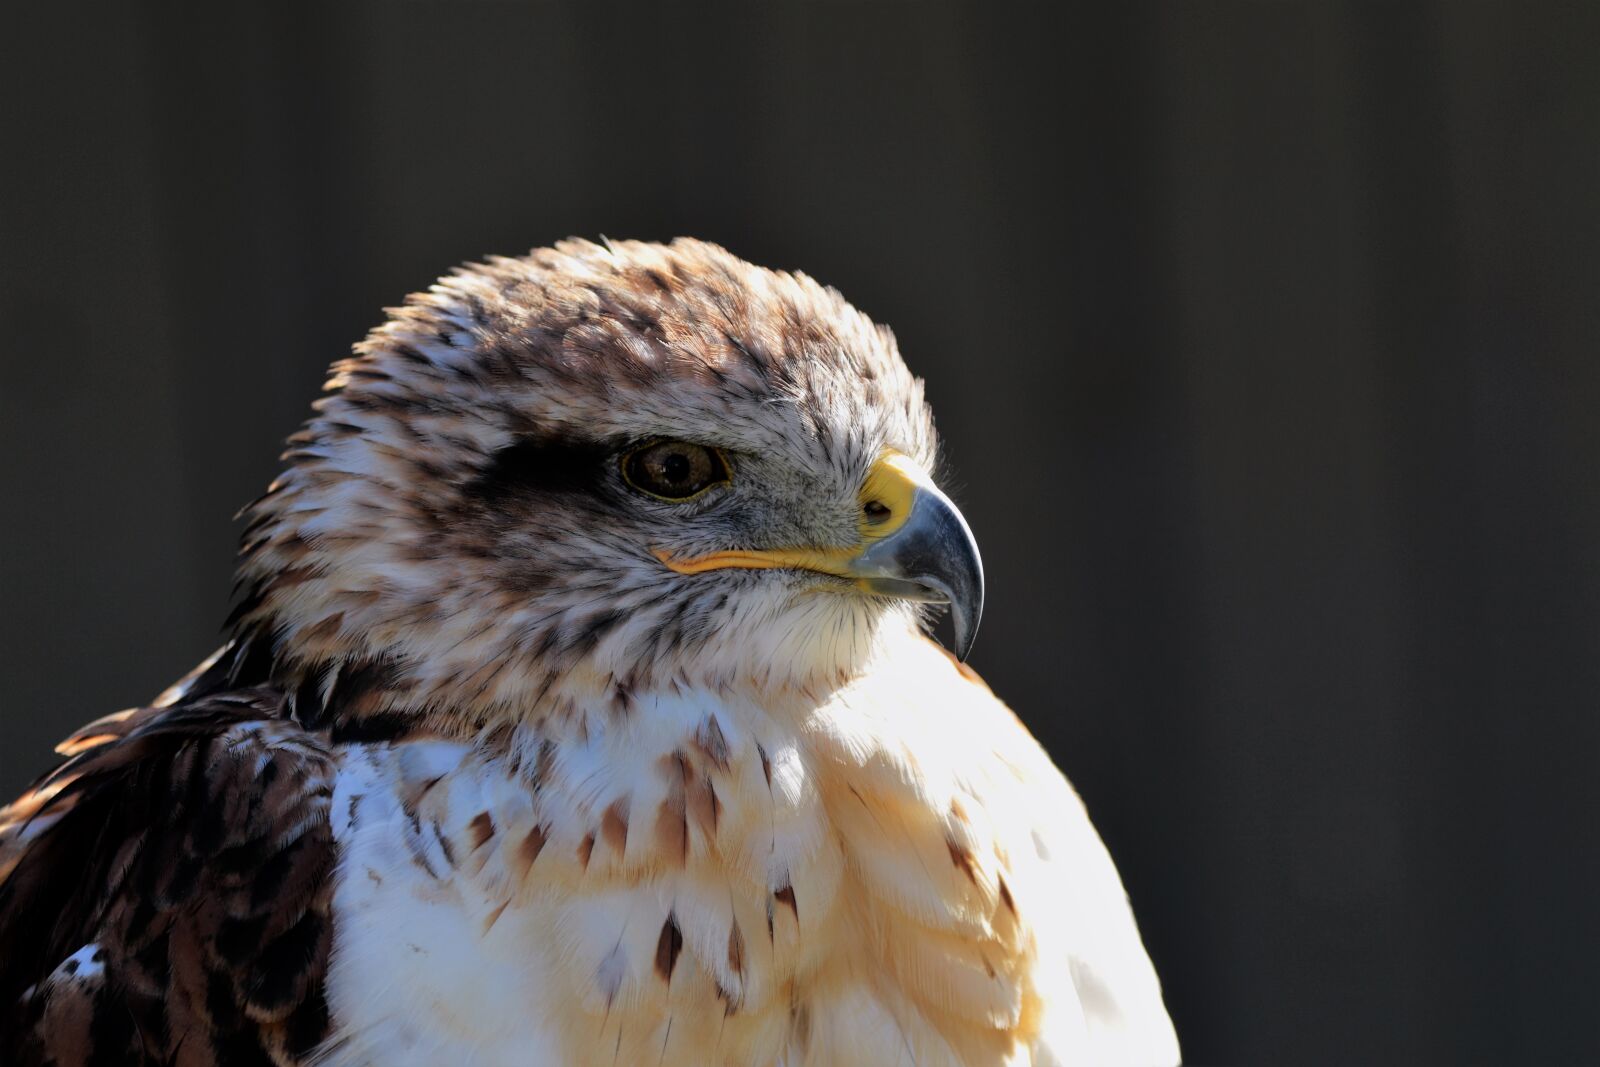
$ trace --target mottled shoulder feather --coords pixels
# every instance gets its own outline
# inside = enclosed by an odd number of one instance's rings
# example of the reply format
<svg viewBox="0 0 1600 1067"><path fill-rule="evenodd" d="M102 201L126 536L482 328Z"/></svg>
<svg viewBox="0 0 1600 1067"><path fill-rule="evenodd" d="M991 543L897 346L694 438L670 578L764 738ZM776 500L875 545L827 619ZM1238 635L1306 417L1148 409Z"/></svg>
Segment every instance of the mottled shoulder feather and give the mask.
<svg viewBox="0 0 1600 1067"><path fill-rule="evenodd" d="M287 718L285 694L275 688L230 686L235 650L226 649L151 705L104 718L78 731L59 747L68 759L0 813L0 1047L15 1064L294 1064L322 1038L328 1024L322 985L328 955L333 847L329 813L336 765L325 740Z"/></svg>

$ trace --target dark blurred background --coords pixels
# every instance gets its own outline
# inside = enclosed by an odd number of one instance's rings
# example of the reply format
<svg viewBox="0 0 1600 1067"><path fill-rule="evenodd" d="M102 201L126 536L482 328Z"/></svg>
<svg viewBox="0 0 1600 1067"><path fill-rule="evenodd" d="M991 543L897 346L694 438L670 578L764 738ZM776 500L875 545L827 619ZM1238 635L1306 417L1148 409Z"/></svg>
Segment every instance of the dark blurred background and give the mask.
<svg viewBox="0 0 1600 1067"><path fill-rule="evenodd" d="M8 16L0 174L0 449L5 459L0 569L0 784L8 795L51 761L50 744L80 721L148 698L214 647L227 604L236 509L261 489L332 361L406 294L459 261L580 236L713 238L755 262L810 272L892 327L928 387L992 585L976 665L1036 730L1083 793L1125 877L1191 1062L1207 1065L1600 1062L1600 778L1600 80L1600 6L1445 3L1113 3L1038 13L904 3L635 9L482 2L231 6L170 18L138 4L89 14L41 4Z"/></svg>

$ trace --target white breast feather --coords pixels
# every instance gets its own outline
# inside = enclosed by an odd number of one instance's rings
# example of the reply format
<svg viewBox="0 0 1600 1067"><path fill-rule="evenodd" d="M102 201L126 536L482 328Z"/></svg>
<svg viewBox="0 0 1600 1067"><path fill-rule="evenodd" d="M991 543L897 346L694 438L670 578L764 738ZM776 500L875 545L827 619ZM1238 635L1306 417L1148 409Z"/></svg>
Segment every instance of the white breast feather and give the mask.
<svg viewBox="0 0 1600 1067"><path fill-rule="evenodd" d="M340 857L328 993L334 1028L317 1061L325 1067L432 1065L740 1064L767 1065L1176 1063L1176 1045L1114 871L1076 796L1008 711L924 642L913 638L892 650L902 669L841 693L821 709L773 712L710 692L642 696L628 713L598 710L584 722L527 734L515 759L491 759L466 744L426 741L350 748L333 802Z"/></svg>

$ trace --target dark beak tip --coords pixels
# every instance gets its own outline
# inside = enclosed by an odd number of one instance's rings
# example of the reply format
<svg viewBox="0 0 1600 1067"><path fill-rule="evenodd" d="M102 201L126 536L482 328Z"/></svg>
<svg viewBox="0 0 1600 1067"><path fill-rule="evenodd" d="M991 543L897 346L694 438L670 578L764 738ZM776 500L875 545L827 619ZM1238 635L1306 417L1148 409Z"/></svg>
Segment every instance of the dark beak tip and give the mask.
<svg viewBox="0 0 1600 1067"><path fill-rule="evenodd" d="M952 632L952 652L958 661L963 663L967 660L974 645L981 620L984 598L981 570L977 570L975 588L963 588L958 592L945 577L923 577L919 583L930 594L925 599L948 606Z"/></svg>
<svg viewBox="0 0 1600 1067"><path fill-rule="evenodd" d="M985 584L983 565L975 540L958 513L954 513L960 526L960 536L953 536L942 585L950 605L953 634L954 654L959 662L966 663L974 646L984 610Z"/></svg>
<svg viewBox="0 0 1600 1067"><path fill-rule="evenodd" d="M982 600L980 595L974 607L970 609L965 605L953 601L951 606L954 643L954 654L959 662L966 663L975 644L982 613Z"/></svg>

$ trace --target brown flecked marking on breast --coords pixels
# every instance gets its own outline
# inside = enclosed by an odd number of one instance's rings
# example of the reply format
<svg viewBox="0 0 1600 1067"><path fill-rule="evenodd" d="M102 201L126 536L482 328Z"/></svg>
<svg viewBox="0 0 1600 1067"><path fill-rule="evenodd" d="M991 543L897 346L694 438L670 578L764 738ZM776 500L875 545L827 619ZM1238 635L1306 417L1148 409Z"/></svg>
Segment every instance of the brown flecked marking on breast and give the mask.
<svg viewBox="0 0 1600 1067"><path fill-rule="evenodd" d="M686 795L687 809L703 833L709 838L715 838L720 815L721 803L717 796L714 785L708 778L699 778L686 783Z"/></svg>
<svg viewBox="0 0 1600 1067"><path fill-rule="evenodd" d="M1016 918L1017 912L1015 902L1003 876L999 876L998 881L998 893L1000 902L1012 916Z"/></svg>
<svg viewBox="0 0 1600 1067"><path fill-rule="evenodd" d="M970 849L947 837L947 845L952 863L965 874L968 879L976 886L978 880L975 857Z"/></svg>
<svg viewBox="0 0 1600 1067"><path fill-rule="evenodd" d="M401 797L402 808L410 816L415 818L418 806L426 796L443 778L443 774L409 784L403 783L403 791Z"/></svg>
<svg viewBox="0 0 1600 1067"><path fill-rule="evenodd" d="M688 828L683 795L680 785L675 796L670 793L658 807L654 830L654 839L661 854L674 865L680 868L686 863L688 846Z"/></svg>
<svg viewBox="0 0 1600 1067"><path fill-rule="evenodd" d="M730 929L727 952L728 963L731 970L742 977L744 971L745 947L744 936L736 918L732 923Z"/></svg>
<svg viewBox="0 0 1600 1067"><path fill-rule="evenodd" d="M756 746L765 782L770 791L771 788L771 765L770 756L764 747L757 741Z"/></svg>
<svg viewBox="0 0 1600 1067"><path fill-rule="evenodd" d="M628 833L630 797L621 797L611 803L602 815L601 833L605 841L620 855L625 851Z"/></svg>
<svg viewBox="0 0 1600 1067"><path fill-rule="evenodd" d="M697 731L694 740L696 746L719 771L726 771L729 767L729 750L724 734L716 717L712 715L706 718Z"/></svg>
<svg viewBox="0 0 1600 1067"><path fill-rule="evenodd" d="M662 979L669 983L682 947L683 939L674 914L669 913L659 935L655 958L655 969Z"/></svg>
<svg viewBox="0 0 1600 1067"><path fill-rule="evenodd" d="M510 904L510 898L507 898L489 913L484 922L482 929L482 934L487 935Z"/></svg>
<svg viewBox="0 0 1600 1067"><path fill-rule="evenodd" d="M496 835L496 827L490 813L486 810L481 812L472 819L468 827L469 837L473 849L480 848Z"/></svg>
<svg viewBox="0 0 1600 1067"><path fill-rule="evenodd" d="M595 841L595 835L591 833L583 838L578 848L577 853L578 858L582 867L586 870L589 864Z"/></svg>
<svg viewBox="0 0 1600 1067"><path fill-rule="evenodd" d="M439 823L436 821L429 824L434 837L440 848L446 863L453 868L457 866L457 862L454 849Z"/></svg>
<svg viewBox="0 0 1600 1067"><path fill-rule="evenodd" d="M526 878L533 864L546 844L546 835L542 827L535 825L527 833L512 852L511 861L515 869L515 877L520 881Z"/></svg>
<svg viewBox="0 0 1600 1067"><path fill-rule="evenodd" d="M795 892L792 885L785 885L774 892L774 897L777 902L789 908L798 924L798 910Z"/></svg>

